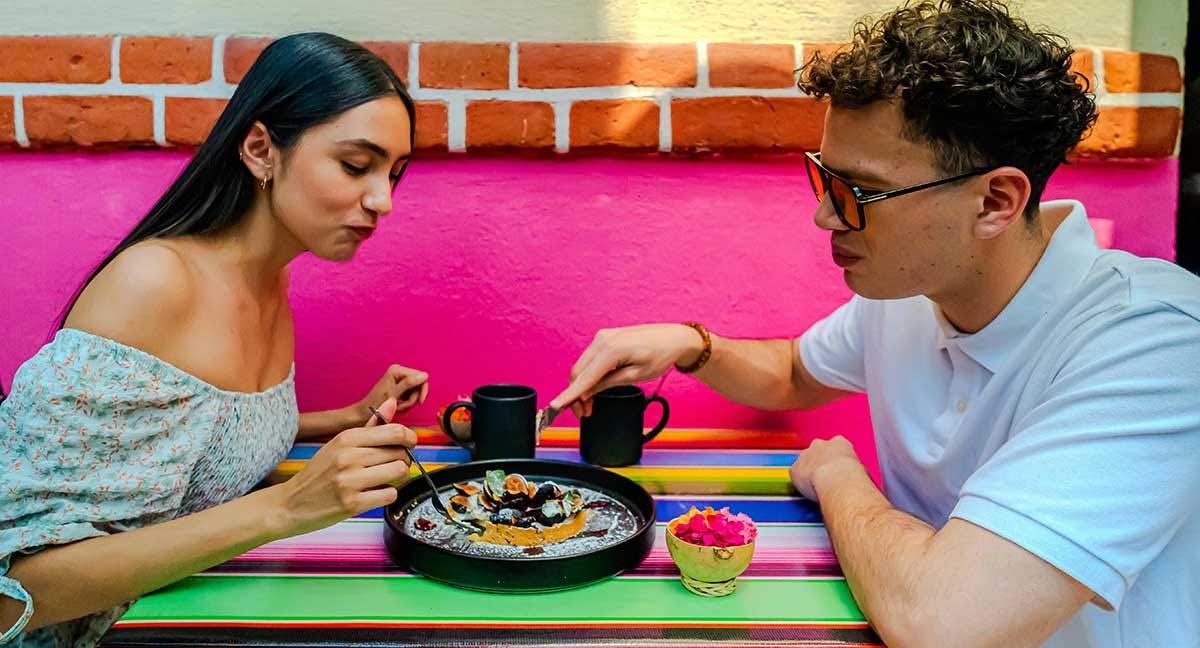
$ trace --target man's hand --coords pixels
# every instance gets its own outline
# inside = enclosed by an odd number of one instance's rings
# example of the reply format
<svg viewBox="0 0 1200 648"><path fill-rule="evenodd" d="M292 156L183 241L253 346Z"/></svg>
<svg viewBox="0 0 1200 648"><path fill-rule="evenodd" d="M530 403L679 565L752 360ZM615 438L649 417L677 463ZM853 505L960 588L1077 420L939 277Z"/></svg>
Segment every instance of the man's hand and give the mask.
<svg viewBox="0 0 1200 648"><path fill-rule="evenodd" d="M800 452L789 471L792 482L801 495L813 501L818 501L819 488L817 487L818 477L823 480L836 479L839 474L847 474L843 471L866 472L848 439L841 436L836 436L828 440L813 440L808 448Z"/></svg>
<svg viewBox="0 0 1200 648"><path fill-rule="evenodd" d="M593 395L610 387L645 382L661 377L677 363L690 364L703 350L703 340L691 327L675 324L652 324L616 329L601 330L570 371L570 385L551 402L552 408L561 409L570 406L579 417L590 415Z"/></svg>

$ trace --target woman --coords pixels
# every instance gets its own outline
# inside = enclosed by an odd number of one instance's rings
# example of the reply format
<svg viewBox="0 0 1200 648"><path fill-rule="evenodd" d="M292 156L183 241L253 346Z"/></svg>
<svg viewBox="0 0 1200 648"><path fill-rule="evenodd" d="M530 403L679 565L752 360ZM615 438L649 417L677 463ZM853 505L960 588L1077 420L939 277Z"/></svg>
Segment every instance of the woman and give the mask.
<svg viewBox="0 0 1200 648"><path fill-rule="evenodd" d="M408 162L414 131L414 106L402 83L388 65L360 46L330 34L286 36L266 48L181 176L84 284L53 341L18 370L8 399L0 407L0 641L29 646L93 645L136 597L273 540L311 531L394 500L392 484L408 476L405 448L415 444L415 434L398 424L361 427L375 404L387 418L426 400L426 374L395 365L359 404L335 411L298 415L293 380L293 326L287 301L288 263L305 251L327 260L348 261L392 206L392 193ZM292 480L246 494L283 459L296 438L338 433Z"/></svg>

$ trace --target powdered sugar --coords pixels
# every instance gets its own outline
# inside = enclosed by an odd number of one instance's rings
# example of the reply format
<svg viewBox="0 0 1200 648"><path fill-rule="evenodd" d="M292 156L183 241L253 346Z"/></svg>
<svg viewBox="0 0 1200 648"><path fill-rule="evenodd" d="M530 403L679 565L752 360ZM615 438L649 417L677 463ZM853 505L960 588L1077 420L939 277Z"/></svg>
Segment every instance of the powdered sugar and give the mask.
<svg viewBox="0 0 1200 648"><path fill-rule="evenodd" d="M584 512L588 518L583 530L576 536L560 542L534 547L512 546L470 541L468 533L449 523L434 509L428 497L423 498L408 514L401 513L397 519L405 534L421 542L467 555L491 558L510 558L529 559L572 556L592 552L625 540L637 532L639 520L625 504L605 494L583 486L574 486L584 498Z"/></svg>

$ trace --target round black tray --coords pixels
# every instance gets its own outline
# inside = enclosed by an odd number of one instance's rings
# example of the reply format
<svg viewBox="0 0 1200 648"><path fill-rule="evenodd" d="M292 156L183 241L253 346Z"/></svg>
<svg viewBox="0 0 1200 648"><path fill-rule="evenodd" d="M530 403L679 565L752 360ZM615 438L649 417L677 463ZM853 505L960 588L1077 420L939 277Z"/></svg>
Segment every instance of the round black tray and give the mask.
<svg viewBox="0 0 1200 648"><path fill-rule="evenodd" d="M649 553L655 538L655 502L639 484L614 472L584 464L548 460L502 459L466 463L432 471L428 474L440 490L457 482L483 479L486 471L500 469L508 473L519 473L534 481L550 479L565 485L580 485L602 492L626 505L638 521L637 531L627 539L591 552L557 557L535 556L512 558L488 557L467 555L417 540L403 531L406 515L430 494L424 479L417 478L400 487L397 500L385 509L384 542L395 562L401 567L456 586L483 591L513 593L563 590L581 586L610 577L638 566Z"/></svg>

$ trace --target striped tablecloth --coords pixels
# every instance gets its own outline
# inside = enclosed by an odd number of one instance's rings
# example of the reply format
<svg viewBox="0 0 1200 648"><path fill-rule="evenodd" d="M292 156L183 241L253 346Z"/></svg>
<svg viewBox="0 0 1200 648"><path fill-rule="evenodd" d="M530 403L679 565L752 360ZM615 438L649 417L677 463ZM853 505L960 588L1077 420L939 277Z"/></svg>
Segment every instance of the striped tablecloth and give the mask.
<svg viewBox="0 0 1200 648"><path fill-rule="evenodd" d="M668 430L647 447L641 465L617 469L656 496L659 522L654 549L640 568L606 581L570 591L543 594L497 595L457 589L405 572L393 565L383 547L381 510L315 532L269 544L139 600L105 638L103 646L370 646L716 646L880 646L879 638L868 628L847 587L814 504L793 495L787 473L795 452L786 433L714 430ZM761 527L754 558L732 596L708 600L685 591L665 546L665 522L694 506L725 507L750 515ZM417 456L428 469L469 460L465 451L444 445L444 436L421 430ZM551 430L544 436L539 458L579 461L575 430ZM298 471L320 446L300 443L277 470L284 476Z"/></svg>

